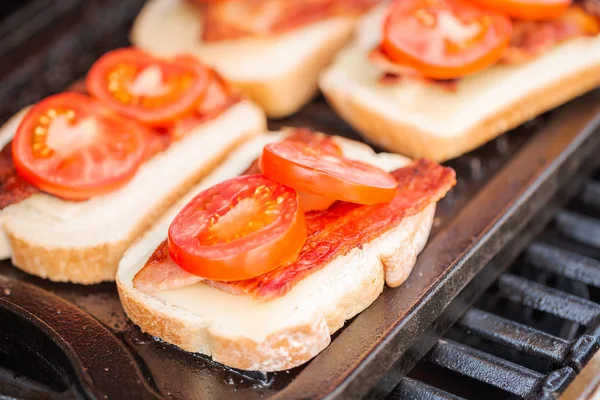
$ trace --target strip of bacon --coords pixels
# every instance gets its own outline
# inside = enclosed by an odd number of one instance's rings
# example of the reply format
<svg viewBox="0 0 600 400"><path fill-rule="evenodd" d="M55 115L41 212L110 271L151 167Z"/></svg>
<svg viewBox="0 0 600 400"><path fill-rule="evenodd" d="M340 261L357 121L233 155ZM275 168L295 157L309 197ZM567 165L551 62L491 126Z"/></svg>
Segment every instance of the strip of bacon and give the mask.
<svg viewBox="0 0 600 400"><path fill-rule="evenodd" d="M192 274L181 268L173 261L169 255L168 245L166 239L158 246L144 266L134 277L133 284L135 288L143 292L149 293L189 286L199 282L204 279Z"/></svg>
<svg viewBox="0 0 600 400"><path fill-rule="evenodd" d="M0 153L0 210L2 210L10 205L18 203L28 198L32 195L39 192L39 189L23 179L18 175L12 160L12 142L9 142L2 150Z"/></svg>
<svg viewBox="0 0 600 400"><path fill-rule="evenodd" d="M443 197L456 183L454 170L427 160L419 160L406 167L397 170L393 172L399 184L395 198L389 203L368 206L342 202L338 202L326 210L306 213L306 219L308 239L296 259L266 274L249 280L234 282L221 282L204 280L204 283L230 293L251 295L264 300L268 300L284 295L297 283L311 274L323 268L336 258L364 245L399 225L403 219L416 214ZM181 287L181 283L191 278L179 272L172 286L167 284L172 275L170 257L165 250L165 242L159 246L150 261L134 279L134 285L139 288L144 287L156 291L158 287L167 288ZM157 269L150 274L148 266ZM155 279L153 287L149 279ZM144 280L141 286L139 280Z"/></svg>
<svg viewBox="0 0 600 400"><path fill-rule="evenodd" d="M378 2L380 0L226 0L210 2L196 0L196 3L204 4L203 23L204 27L202 39L207 42L235 39L246 37L259 37L280 34L298 27L324 19L344 15L359 15Z"/></svg>
<svg viewBox="0 0 600 400"><path fill-rule="evenodd" d="M598 19L577 6L571 6L562 16L556 19L547 21L514 21L510 45L505 51L503 56L500 62L504 64L516 64L526 62L550 50L556 45L569 39L577 37L594 36L600 33L600 25Z"/></svg>

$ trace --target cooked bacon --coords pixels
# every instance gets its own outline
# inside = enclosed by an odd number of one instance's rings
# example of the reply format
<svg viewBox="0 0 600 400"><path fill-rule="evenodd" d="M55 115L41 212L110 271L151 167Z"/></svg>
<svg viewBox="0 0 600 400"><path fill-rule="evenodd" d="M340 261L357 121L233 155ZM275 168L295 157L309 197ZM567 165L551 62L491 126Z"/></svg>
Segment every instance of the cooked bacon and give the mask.
<svg viewBox="0 0 600 400"><path fill-rule="evenodd" d="M399 225L403 219L416 214L443 197L456 182L454 171L427 160L419 160L408 166L392 172L399 184L396 197L388 203L367 206L343 202L338 202L326 210L306 213L307 240L299 254L294 260L266 274L249 280L234 282L221 282L205 280L206 284L231 293L251 295L266 300L284 295L297 283L311 274L323 268L336 258L368 243ZM201 278L191 276L182 269L175 271L176 265L171 261L165 241L160 245L147 263L134 279L134 285L141 290L151 291L166 290L199 282Z"/></svg>
<svg viewBox="0 0 600 400"><path fill-rule="evenodd" d="M135 276L133 280L134 287L140 291L149 293L193 285L204 279L192 274L181 268L173 261L169 255L168 244L166 240L158 246L144 266Z"/></svg>
<svg viewBox="0 0 600 400"><path fill-rule="evenodd" d="M0 153L0 211L11 205L16 204L28 198L32 195L39 192L39 189L27 182L18 175L12 159L12 142L9 142L2 150Z"/></svg>
<svg viewBox="0 0 600 400"><path fill-rule="evenodd" d="M422 76L417 70L396 63L391 60L379 46L369 52L368 57L371 63L377 67L383 72L378 82L383 85L394 85L406 80L417 81L427 84L435 85L449 92L455 92L461 79L447 79L445 80L433 79Z"/></svg>
<svg viewBox="0 0 600 400"><path fill-rule="evenodd" d="M513 21L513 28L511 40L509 47L505 50L504 54L500 62L506 64L515 64L528 61L548 51L558 44L566 40L577 37L597 35L600 31L600 25L598 19L587 13L581 8L577 6L572 6L560 17L556 19L547 21Z"/></svg>
<svg viewBox="0 0 600 400"><path fill-rule="evenodd" d="M193 128L219 116L225 110L241 100L242 96L226 83L220 75L213 71L213 79L207 90L205 96L212 100L208 102L203 102L194 115L185 118L170 126L148 131L146 159L149 159L168 148L172 142L180 139ZM12 147L10 142L4 148L0 154L0 210L24 200L40 190L21 178L17 173L12 160ZM81 80L70 85L67 90L73 92L87 94L85 81Z"/></svg>
<svg viewBox="0 0 600 400"><path fill-rule="evenodd" d="M297 258L291 262L259 277L243 281L229 282L204 281L208 284L230 293L251 295L266 300L272 299L283 295L302 279L326 266L336 258L346 254L355 248L359 248L399 225L404 218L412 216L425 209L428 205L441 199L455 184L455 173L451 168L447 168L428 160L419 160L406 167L397 170L393 172L399 184L396 196L391 202L377 205L361 205L344 202L337 202L327 210L306 213L306 221L308 238Z"/></svg>
<svg viewBox="0 0 600 400"><path fill-rule="evenodd" d="M204 27L202 39L206 42L234 39L245 37L256 37L280 34L298 27L327 18L343 15L359 15L378 2L379 0L228 0L213 2L199 1L195 1L204 4L203 23Z"/></svg>

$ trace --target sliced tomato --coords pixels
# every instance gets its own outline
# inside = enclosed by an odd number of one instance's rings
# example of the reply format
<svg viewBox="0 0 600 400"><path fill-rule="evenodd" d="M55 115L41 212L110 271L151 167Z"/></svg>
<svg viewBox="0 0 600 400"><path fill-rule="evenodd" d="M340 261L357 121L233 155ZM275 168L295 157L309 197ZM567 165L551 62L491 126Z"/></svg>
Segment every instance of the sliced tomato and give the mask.
<svg viewBox="0 0 600 400"><path fill-rule="evenodd" d="M193 129L200 124L217 117L228 108L240 100L240 96L236 95L222 77L215 72L211 70L211 78L202 100L195 109L195 112L178 120L168 127L168 133L174 140L178 140L185 136Z"/></svg>
<svg viewBox="0 0 600 400"><path fill-rule="evenodd" d="M302 210L306 212L316 210L325 210L329 208L336 200L325 196L322 196L306 192L299 192L300 205Z"/></svg>
<svg viewBox="0 0 600 400"><path fill-rule="evenodd" d="M462 0L396 0L390 7L384 26L382 49L391 60L399 64L418 70L423 76L436 79L448 79L459 78L482 70L497 62L509 43L511 31L511 21L506 15L478 7Z"/></svg>
<svg viewBox="0 0 600 400"><path fill-rule="evenodd" d="M397 183L392 175L374 166L339 156L324 153L305 143L293 141L281 141L283 142L269 144L264 147L259 163L261 170L267 177L301 191L340 200L362 204L375 204L389 201L394 197Z"/></svg>
<svg viewBox="0 0 600 400"><path fill-rule="evenodd" d="M178 265L190 273L212 280L230 281L247 279L261 275L281 265L295 256L302 247L307 238L304 216L299 207L298 195L295 190L270 180L262 175L247 175L225 181L202 192L189 202L176 217L169 228L168 243L171 256Z"/></svg>
<svg viewBox="0 0 600 400"><path fill-rule="evenodd" d="M84 95L75 93L64 93L47 98L31 108L18 128L13 141L13 161L18 172L22 177L41 189L56 196L72 200L81 200L107 193L121 186L131 179L147 154L146 142L147 132L141 125L124 119L98 102Z"/></svg>
<svg viewBox="0 0 600 400"><path fill-rule="evenodd" d="M88 75L86 82L89 93L93 96L106 102L106 104L118 112L145 124L156 126L164 125L176 120L192 112L202 100L210 78L210 71L203 64L189 57L172 59L160 59L134 48L124 48L107 53L93 65Z"/></svg>
<svg viewBox="0 0 600 400"><path fill-rule="evenodd" d="M474 3L486 8L499 12L504 13L516 19L531 20L547 20L557 18L572 4L572 0L470 0Z"/></svg>

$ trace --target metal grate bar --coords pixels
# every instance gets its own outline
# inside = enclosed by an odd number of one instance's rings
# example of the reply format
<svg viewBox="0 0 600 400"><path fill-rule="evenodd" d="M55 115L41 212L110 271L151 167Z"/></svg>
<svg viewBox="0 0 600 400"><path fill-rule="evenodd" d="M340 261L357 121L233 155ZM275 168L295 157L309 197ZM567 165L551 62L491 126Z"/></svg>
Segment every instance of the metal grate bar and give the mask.
<svg viewBox="0 0 600 400"><path fill-rule="evenodd" d="M578 253L562 249L548 244L536 242L532 244L527 251L527 259L533 266L594 286L600 287L600 261L584 256Z"/></svg>
<svg viewBox="0 0 600 400"><path fill-rule="evenodd" d="M579 323L588 326L600 313L600 305L576 296L554 289L545 286L511 274L504 274L499 279L498 284L500 292L503 296L514 302L551 314L570 321Z"/></svg>
<svg viewBox="0 0 600 400"><path fill-rule="evenodd" d="M458 323L462 327L484 338L514 349L518 351L526 353L558 363L563 362L569 351L569 342L563 339L521 324L475 308L473 308L466 313Z"/></svg>
<svg viewBox="0 0 600 400"><path fill-rule="evenodd" d="M463 398L457 396L426 384L420 381L410 378L404 378L396 388L385 400L419 399L420 400L463 400Z"/></svg>
<svg viewBox="0 0 600 400"><path fill-rule="evenodd" d="M582 193L579 198L582 203L590 207L600 210L600 183L593 181L588 181L585 185Z"/></svg>
<svg viewBox="0 0 600 400"><path fill-rule="evenodd" d="M563 210L558 212L555 218L556 225L559 231L563 236L580 243L595 247L600 247L600 221L587 216L569 211Z"/></svg>
<svg viewBox="0 0 600 400"><path fill-rule="evenodd" d="M476 349L447 339L441 339L437 343L427 356L427 360L440 366L478 380L519 396L526 396L534 392L536 388L544 378L542 374L511 362Z"/></svg>

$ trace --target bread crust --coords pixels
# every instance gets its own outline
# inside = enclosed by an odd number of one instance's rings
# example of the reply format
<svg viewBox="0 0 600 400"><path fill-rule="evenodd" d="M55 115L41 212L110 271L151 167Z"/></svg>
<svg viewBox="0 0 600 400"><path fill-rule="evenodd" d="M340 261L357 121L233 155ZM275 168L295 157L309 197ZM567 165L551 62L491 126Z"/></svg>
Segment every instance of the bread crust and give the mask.
<svg viewBox="0 0 600 400"><path fill-rule="evenodd" d="M132 229L126 239L111 243L105 243L95 246L71 248L45 246L41 244L28 241L13 234L10 230L6 229L6 233L12 250L12 262L14 266L30 274L53 281L83 284L94 284L106 281L114 281L119 261L128 247L142 234L173 204L186 193L209 172L221 163L226 156L239 145L259 132L254 131L244 133L221 153L217 155L170 193L149 213L145 219Z"/></svg>
<svg viewBox="0 0 600 400"><path fill-rule="evenodd" d="M395 270L394 276L403 276L393 284L397 286L405 280L413 269L416 259L412 255L421 251L427 239L432 223L436 204L432 204L398 228L409 233L405 240L393 241L393 246L375 258L371 265L361 264L361 268L367 271L366 277L344 293L342 297L335 298L336 303L323 305L310 321L287 327L269 335L265 340L258 342L245 337L227 336L217 330L211 329L206 322L201 322L194 318L192 314L180 309L178 313L171 313L173 306L161 302L161 307L155 306L160 300L153 298L150 302L148 295L137 291L130 282L123 282L120 272L117 276L117 286L122 305L129 318L145 332L177 346L185 351L202 353L211 356L213 360L238 369L262 371L279 371L296 367L312 359L330 343L331 335L343 326L345 322L367 308L382 292L385 282L386 270Z"/></svg>
<svg viewBox="0 0 600 400"><path fill-rule="evenodd" d="M321 89L331 106L352 126L370 140L383 148L415 158L425 157L440 162L457 157L472 150L535 117L593 89L600 86L600 64L594 64L577 74L566 76L562 79L554 82L539 90L535 91L513 103L459 135L448 137L441 137L420 129L413 125L396 121L383 115L376 110L352 96L345 93L343 89L329 84L325 79L321 84Z"/></svg>

